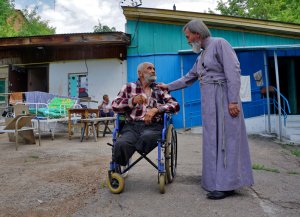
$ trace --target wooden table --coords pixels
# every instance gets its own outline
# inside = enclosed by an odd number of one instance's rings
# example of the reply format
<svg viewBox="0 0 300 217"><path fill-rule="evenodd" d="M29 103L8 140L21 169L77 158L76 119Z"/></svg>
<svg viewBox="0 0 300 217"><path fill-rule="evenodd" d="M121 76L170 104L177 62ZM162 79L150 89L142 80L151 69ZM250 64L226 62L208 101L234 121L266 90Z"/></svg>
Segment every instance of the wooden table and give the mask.
<svg viewBox="0 0 300 217"><path fill-rule="evenodd" d="M99 113L98 109L84 108L80 108L78 109L68 109L68 129L69 139L71 139L72 134L71 129L72 125L72 121L71 118L72 114L80 114L82 119L86 119L93 114L96 114L96 117L99 117ZM86 133L88 136L88 129L86 129Z"/></svg>
<svg viewBox="0 0 300 217"><path fill-rule="evenodd" d="M91 118L83 119L80 120L83 125L81 129L81 136L80 141L82 142L84 138L84 135L88 127L92 127L93 134L94 138L94 141L97 141L98 133L99 133L98 128L99 124L103 124L104 125L103 136L104 138L107 133L112 133L111 129L108 126L109 122L111 121L115 121L116 119L116 117L99 117L95 118ZM86 139L88 138L87 136Z"/></svg>

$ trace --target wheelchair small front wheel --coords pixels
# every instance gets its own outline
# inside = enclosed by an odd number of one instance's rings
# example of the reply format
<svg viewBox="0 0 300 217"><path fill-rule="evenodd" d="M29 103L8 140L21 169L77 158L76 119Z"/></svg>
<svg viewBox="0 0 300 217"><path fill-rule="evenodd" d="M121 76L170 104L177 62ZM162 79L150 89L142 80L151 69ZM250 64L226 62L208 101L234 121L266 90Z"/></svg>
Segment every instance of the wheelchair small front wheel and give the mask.
<svg viewBox="0 0 300 217"><path fill-rule="evenodd" d="M165 186L166 182L165 175L164 173L160 173L159 176L159 189L161 194L164 194L165 192Z"/></svg>
<svg viewBox="0 0 300 217"><path fill-rule="evenodd" d="M107 180L108 186L108 187L112 193L117 194L121 193L123 191L125 184L124 178L118 173L114 173L114 172L110 174Z"/></svg>

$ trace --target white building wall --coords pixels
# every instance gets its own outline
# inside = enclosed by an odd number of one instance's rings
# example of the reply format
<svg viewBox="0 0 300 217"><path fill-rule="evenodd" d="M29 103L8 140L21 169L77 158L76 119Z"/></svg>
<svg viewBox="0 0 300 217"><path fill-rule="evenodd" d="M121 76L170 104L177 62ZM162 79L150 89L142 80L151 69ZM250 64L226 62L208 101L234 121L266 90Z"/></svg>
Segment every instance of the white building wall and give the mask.
<svg viewBox="0 0 300 217"><path fill-rule="evenodd" d="M93 100L102 101L102 97L104 94L108 94L111 100L115 98L124 83L125 84L127 81L127 70L126 61L122 61L118 59L94 59L96 60L76 61L69 61L50 63L49 66L49 93L57 94L63 96L68 96L68 75L71 73L81 73L88 72L88 94ZM96 104L90 104L90 107L96 107Z"/></svg>

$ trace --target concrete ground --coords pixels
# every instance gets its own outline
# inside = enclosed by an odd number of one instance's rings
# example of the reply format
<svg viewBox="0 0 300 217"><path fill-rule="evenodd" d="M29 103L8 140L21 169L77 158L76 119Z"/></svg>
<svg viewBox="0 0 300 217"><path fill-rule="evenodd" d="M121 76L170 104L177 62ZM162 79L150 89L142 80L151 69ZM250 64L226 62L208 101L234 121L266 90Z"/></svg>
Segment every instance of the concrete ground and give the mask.
<svg viewBox="0 0 300 217"><path fill-rule="evenodd" d="M285 143L280 143L271 137L265 137L257 135L249 136L249 143L254 170L255 186L239 189L236 195L218 201L206 200L206 192L200 187L201 177L201 162L202 154L201 135L189 132L178 132L178 164L177 175L173 183L166 185L166 194L160 194L156 170L146 161L141 162L131 169L129 174L125 181L125 189L120 195L111 194L107 187L106 180L108 165L111 155L111 148L105 144L111 141L111 136L101 137L95 143L92 138L79 143L79 135L75 135L70 141L65 134L55 137L54 141L44 135L41 147L34 145L21 145L17 152L14 148L14 144L8 142L7 135L0 134L0 216L37 216L91 217L98 216L133 216L140 217L145 216L212 217L272 217L300 217L300 147ZM156 150L150 154L151 159L156 160Z"/></svg>

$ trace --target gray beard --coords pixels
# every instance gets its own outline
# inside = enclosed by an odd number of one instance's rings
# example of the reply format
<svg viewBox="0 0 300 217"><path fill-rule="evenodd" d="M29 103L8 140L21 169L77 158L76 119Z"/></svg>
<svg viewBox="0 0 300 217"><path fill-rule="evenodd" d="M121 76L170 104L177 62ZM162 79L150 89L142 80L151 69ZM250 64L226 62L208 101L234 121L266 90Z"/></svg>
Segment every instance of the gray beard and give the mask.
<svg viewBox="0 0 300 217"><path fill-rule="evenodd" d="M145 77L146 82L148 83L152 83L156 81L156 76L148 76L150 77Z"/></svg>
<svg viewBox="0 0 300 217"><path fill-rule="evenodd" d="M199 52L200 54L201 48L201 42L193 42L192 44L191 42L193 52L198 54Z"/></svg>

